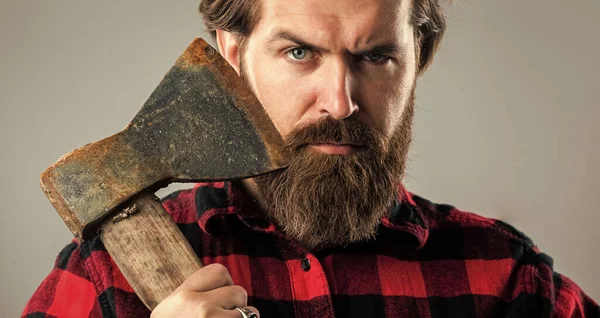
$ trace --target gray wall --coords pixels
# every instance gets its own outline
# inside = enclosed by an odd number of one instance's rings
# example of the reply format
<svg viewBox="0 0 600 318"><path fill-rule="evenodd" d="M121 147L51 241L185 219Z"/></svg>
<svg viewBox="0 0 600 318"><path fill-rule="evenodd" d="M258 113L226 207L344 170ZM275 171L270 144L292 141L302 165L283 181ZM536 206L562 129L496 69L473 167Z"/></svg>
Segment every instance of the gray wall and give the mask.
<svg viewBox="0 0 600 318"><path fill-rule="evenodd" d="M508 221L532 237L543 250L555 258L556 268L571 277L596 299L600 299L600 262L597 227L600 222L600 146L600 129L593 124L600 115L597 99L600 49L595 21L600 4L597 0L562 1L558 0L479 0L470 2L458 1L450 11L450 28L436 63L419 84L416 136L407 180L409 189L435 201L453 204L463 209ZM202 35L202 24L196 12L197 0L162 1L150 0L97 2L68 0L56 1L29 1L3 0L0 4L0 177L0 197L3 211L0 215L0 316L18 316L28 298L51 268L57 252L70 240L70 234L38 187L38 174L62 155L77 147L120 131L130 120L180 53L195 36Z"/></svg>

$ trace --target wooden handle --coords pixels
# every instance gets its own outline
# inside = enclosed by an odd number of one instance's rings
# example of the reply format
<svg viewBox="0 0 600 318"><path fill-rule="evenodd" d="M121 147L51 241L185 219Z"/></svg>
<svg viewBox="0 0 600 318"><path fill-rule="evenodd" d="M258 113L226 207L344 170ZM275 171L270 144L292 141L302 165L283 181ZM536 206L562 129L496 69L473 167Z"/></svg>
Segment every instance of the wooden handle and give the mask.
<svg viewBox="0 0 600 318"><path fill-rule="evenodd" d="M203 266L184 236L153 193L141 193L128 206L115 216L104 223L100 236L107 250L125 277L139 297L149 309L153 310L160 302L168 296L191 274Z"/></svg>

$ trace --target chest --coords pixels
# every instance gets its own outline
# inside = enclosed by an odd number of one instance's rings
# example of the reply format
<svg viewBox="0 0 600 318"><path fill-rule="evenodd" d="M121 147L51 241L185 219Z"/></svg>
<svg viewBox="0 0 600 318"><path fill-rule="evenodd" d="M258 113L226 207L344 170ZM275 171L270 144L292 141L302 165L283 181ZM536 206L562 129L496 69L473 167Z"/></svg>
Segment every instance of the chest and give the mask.
<svg viewBox="0 0 600 318"><path fill-rule="evenodd" d="M235 283L245 288L249 296L249 304L258 308L262 317L441 317L505 317L514 303L499 296L510 291L510 268L502 264L503 272L486 267L486 263L469 262L464 260L449 260L421 261L418 254L405 254L389 253L390 247L383 242L348 247L315 254L309 252L291 242L273 236L251 234L243 239L232 237L226 239L204 238L201 253L204 264L221 263L227 267ZM482 287L480 279L485 280L488 284Z"/></svg>

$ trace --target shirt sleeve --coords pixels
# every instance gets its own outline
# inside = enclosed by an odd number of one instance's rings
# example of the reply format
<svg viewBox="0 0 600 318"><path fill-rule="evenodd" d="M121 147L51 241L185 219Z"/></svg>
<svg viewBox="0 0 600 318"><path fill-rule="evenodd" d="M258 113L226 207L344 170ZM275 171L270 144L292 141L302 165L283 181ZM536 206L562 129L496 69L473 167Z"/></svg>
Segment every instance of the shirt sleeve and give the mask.
<svg viewBox="0 0 600 318"><path fill-rule="evenodd" d="M575 318L584 317L589 317L600 318L600 308L597 303L593 300L575 283L567 277L554 271L552 258L545 254L540 252L534 247L533 252L535 255L532 269L530 272L530 287L534 293L542 299L547 300L551 312L550 317L557 318L571 317Z"/></svg>
<svg viewBox="0 0 600 318"><path fill-rule="evenodd" d="M40 317L67 317L71 318L84 317L150 317L150 310L145 307L112 259L98 236L80 244L75 239L60 252L52 270L42 282L26 305L21 317L29 318ZM187 211L179 208L177 200L171 200L164 205L169 213L179 213L178 216ZM200 244L196 241L192 246Z"/></svg>
<svg viewBox="0 0 600 318"><path fill-rule="evenodd" d="M600 317L600 308L597 303L593 300L577 285L567 277L553 271L552 283L553 287L555 305L554 306L554 313L553 317ZM541 276L540 280L545 280Z"/></svg>
<svg viewBox="0 0 600 318"><path fill-rule="evenodd" d="M42 282L26 305L21 317L31 318L43 316L68 317L102 317L100 306L97 300L97 293L93 283L87 270L77 241L73 240L59 254L52 270Z"/></svg>

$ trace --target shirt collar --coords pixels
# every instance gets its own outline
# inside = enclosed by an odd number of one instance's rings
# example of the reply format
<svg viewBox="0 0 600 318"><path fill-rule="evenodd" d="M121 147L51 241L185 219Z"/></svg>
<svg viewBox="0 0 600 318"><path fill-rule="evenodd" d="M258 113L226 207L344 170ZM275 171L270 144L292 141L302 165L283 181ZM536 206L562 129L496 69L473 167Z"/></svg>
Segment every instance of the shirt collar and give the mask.
<svg viewBox="0 0 600 318"><path fill-rule="evenodd" d="M382 225L385 227L396 231L403 232L415 237L417 241L417 249L421 249L427 241L429 234L429 223L423 212L415 202L412 195L403 185L399 185L398 194L397 198L390 209L390 213L386 216L382 218Z"/></svg>
<svg viewBox="0 0 600 318"><path fill-rule="evenodd" d="M240 220L254 230L267 233L272 233L277 231L276 227L263 216L256 200L247 193L240 181L224 181L226 182L200 183L194 187L195 192L196 220L203 231L214 236L225 231L229 223L236 219ZM381 219L381 226L390 230L407 233L415 238L417 242L417 249L423 248L428 238L429 232L429 225L426 218L421 210L416 204L411 193L400 184L397 197L390 209L390 213ZM204 200L209 200L214 204L196 204Z"/></svg>

